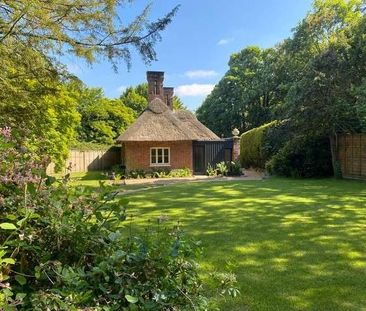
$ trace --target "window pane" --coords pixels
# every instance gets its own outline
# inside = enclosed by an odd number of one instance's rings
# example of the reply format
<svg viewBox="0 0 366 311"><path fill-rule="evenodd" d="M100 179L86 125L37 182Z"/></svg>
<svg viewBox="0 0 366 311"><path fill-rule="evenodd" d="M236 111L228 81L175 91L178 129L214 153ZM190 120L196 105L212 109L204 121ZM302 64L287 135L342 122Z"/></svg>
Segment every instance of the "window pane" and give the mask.
<svg viewBox="0 0 366 311"><path fill-rule="evenodd" d="M169 149L164 149L164 163L169 163Z"/></svg>
<svg viewBox="0 0 366 311"><path fill-rule="evenodd" d="M157 156L158 162L159 163L163 163L163 149L157 149L158 153L158 158Z"/></svg>
<svg viewBox="0 0 366 311"><path fill-rule="evenodd" d="M156 149L151 149L151 163L155 164L156 162Z"/></svg>

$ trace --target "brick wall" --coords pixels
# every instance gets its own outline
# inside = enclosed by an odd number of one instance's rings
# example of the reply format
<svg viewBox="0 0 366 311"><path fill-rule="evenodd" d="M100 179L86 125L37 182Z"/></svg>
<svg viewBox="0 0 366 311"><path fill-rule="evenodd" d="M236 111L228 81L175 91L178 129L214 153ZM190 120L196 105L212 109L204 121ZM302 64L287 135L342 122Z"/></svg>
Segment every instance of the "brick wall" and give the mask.
<svg viewBox="0 0 366 311"><path fill-rule="evenodd" d="M233 142L232 157L232 161L236 161L240 160L240 137L233 137Z"/></svg>
<svg viewBox="0 0 366 311"><path fill-rule="evenodd" d="M170 147L170 165L168 168L172 169L187 168L193 170L192 156L192 141L182 141L180 142L128 142L124 143L125 150L124 151L124 155L125 157L124 162L128 170L137 169L142 169L146 170L151 169L150 164L150 148L155 147Z"/></svg>

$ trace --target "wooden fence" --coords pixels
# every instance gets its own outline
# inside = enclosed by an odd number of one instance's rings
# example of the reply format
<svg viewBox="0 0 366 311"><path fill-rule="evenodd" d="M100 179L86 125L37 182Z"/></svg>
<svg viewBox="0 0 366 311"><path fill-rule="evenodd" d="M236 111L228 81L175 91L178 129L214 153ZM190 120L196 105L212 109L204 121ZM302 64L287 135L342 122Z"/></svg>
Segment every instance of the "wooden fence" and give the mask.
<svg viewBox="0 0 366 311"><path fill-rule="evenodd" d="M339 136L338 143L338 148L339 156L341 167L343 177L348 178L366 179L366 133L361 134L357 134L343 135Z"/></svg>
<svg viewBox="0 0 366 311"><path fill-rule="evenodd" d="M65 163L65 168L70 167L72 172L82 172L104 170L108 169L114 165L121 164L121 147L112 147L107 150L89 150L85 151L79 150L70 150L69 156ZM47 169L47 173L54 173L54 165L52 162Z"/></svg>

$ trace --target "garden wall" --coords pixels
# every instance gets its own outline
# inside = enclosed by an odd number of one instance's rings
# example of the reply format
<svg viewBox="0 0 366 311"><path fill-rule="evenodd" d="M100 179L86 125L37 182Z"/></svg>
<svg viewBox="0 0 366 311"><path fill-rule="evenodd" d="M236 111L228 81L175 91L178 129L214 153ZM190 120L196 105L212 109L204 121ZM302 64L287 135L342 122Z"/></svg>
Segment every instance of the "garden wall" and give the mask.
<svg viewBox="0 0 366 311"><path fill-rule="evenodd" d="M366 132L361 134L355 134L343 135L339 136L338 141L338 146L339 156L342 174L344 178L366 179Z"/></svg>
<svg viewBox="0 0 366 311"><path fill-rule="evenodd" d="M114 165L121 164L121 147L112 147L106 150L70 150L69 156L65 163L65 168L71 166L71 172L79 172L96 171L108 169ZM54 173L54 165L52 162L47 169L47 173L51 174Z"/></svg>

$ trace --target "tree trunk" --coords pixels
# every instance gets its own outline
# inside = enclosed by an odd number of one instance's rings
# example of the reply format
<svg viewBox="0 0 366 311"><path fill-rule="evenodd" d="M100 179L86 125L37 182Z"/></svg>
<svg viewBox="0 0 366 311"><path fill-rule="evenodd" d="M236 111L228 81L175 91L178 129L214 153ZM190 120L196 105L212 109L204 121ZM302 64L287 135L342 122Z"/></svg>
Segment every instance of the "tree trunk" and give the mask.
<svg viewBox="0 0 366 311"><path fill-rule="evenodd" d="M342 178L342 174L340 166L338 145L338 140L337 133L334 132L329 135L330 145L331 150L332 164L334 176L336 178Z"/></svg>

